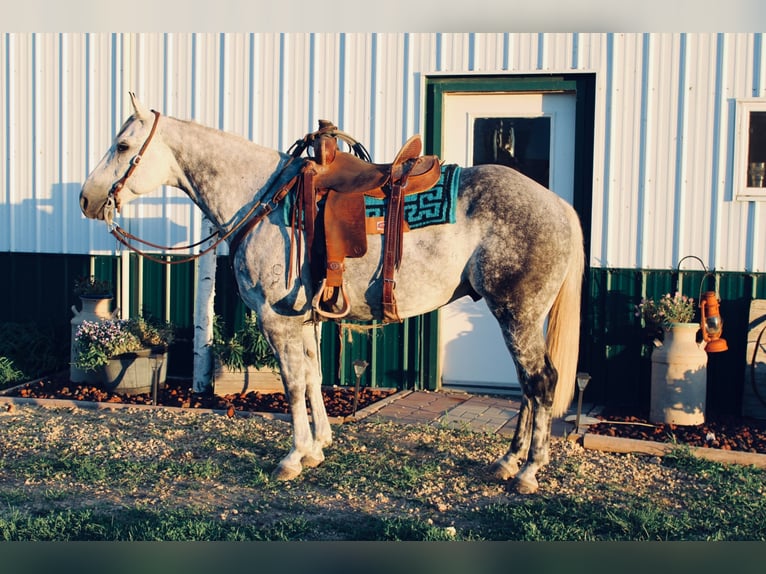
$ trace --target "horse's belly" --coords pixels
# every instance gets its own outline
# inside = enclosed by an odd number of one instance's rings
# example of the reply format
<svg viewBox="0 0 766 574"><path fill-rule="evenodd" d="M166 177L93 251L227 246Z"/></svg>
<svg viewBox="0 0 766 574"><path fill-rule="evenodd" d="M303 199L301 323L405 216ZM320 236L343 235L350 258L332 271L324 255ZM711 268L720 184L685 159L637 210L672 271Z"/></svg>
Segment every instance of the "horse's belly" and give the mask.
<svg viewBox="0 0 766 574"><path fill-rule="evenodd" d="M463 274L469 255L465 246L454 248L438 241L429 241L416 231L404 235L404 249L401 266L395 274L395 295L400 318L406 318L429 312L450 302L461 288ZM359 259L346 259L345 284L352 303L352 318L356 320L367 320L381 315L382 284L380 242L371 240L366 257Z"/></svg>

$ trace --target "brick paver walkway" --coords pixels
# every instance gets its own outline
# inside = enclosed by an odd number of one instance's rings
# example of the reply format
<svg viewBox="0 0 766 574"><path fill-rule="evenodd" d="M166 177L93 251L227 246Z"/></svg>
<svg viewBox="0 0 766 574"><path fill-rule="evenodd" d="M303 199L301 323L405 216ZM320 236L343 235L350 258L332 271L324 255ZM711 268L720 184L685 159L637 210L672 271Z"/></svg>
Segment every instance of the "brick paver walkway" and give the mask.
<svg viewBox="0 0 766 574"><path fill-rule="evenodd" d="M464 393L418 391L400 393L367 416L374 419L391 421L403 424L437 424L459 429L467 429L479 432L489 432L511 437L515 434L517 416L519 411L520 403L518 399L499 396L473 395ZM552 431L553 436L564 436L574 425L555 418Z"/></svg>

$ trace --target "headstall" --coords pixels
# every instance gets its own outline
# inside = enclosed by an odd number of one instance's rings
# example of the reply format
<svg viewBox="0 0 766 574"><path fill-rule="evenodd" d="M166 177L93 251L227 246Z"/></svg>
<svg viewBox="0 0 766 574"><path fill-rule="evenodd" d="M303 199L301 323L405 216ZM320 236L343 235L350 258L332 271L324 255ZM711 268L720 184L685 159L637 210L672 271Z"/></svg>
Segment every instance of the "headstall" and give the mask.
<svg viewBox="0 0 766 574"><path fill-rule="evenodd" d="M246 225L249 230L273 210L274 206L280 202L295 182L295 177L276 192L270 200L265 203L257 201L232 228L218 238L215 242L198 253L179 259L169 260L149 254L132 245L131 241L165 251L185 250L199 246L213 239L220 232L216 231L207 237L191 245L174 247L158 245L148 241L140 239L113 222L113 218L115 209L119 211L120 204L118 198L118 194L135 171L154 136L159 122L160 112L151 110L155 117L151 130L136 156L131 159L130 165L123 176L113 184L108 193L104 208L104 217L110 232L118 242L141 256L154 262L168 265L186 263L194 260L210 252ZM237 247L244 234L239 234L235 239ZM236 252L236 246L229 251Z"/></svg>

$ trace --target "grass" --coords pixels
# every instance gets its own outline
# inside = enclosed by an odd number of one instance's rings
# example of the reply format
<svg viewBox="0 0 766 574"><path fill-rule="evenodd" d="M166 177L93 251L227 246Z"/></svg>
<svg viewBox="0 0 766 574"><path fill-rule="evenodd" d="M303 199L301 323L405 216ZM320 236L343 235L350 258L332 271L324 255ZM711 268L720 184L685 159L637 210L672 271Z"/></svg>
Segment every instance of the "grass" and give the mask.
<svg viewBox="0 0 766 574"><path fill-rule="evenodd" d="M680 446L660 462L644 462L646 475L636 476L613 472L624 464L628 474L637 464L636 457L571 450L561 440L549 466L540 473L541 493L524 498L483 474L488 463L508 446L503 437L439 427L407 427L369 422L336 426L336 442L326 450L327 461L289 483L274 483L268 476L290 445L289 427L283 422L186 413L178 420L152 412L62 413L29 408L20 418L0 417L4 455L0 459L0 541L140 540L155 541L323 540L480 541L561 541L766 540L765 473L759 469L702 461Z"/></svg>

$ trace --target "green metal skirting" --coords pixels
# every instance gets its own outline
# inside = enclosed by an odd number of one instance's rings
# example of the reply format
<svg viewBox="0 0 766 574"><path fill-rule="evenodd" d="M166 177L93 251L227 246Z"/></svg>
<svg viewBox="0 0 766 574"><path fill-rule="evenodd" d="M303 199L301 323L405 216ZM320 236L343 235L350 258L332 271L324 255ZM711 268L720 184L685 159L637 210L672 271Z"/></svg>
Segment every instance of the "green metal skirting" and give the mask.
<svg viewBox="0 0 766 574"><path fill-rule="evenodd" d="M715 273L713 278L704 278L704 271L683 271L680 277L674 270L591 269L587 278L583 316L580 368L591 373L593 379L588 388L589 400L608 405L648 408L651 363L645 336L634 308L644 298L660 298L663 294L678 291L698 301L701 286L706 290L716 290L721 301L721 314L724 320L724 335L729 345L728 352L709 355L708 370L708 413L739 415L741 408L741 400L745 374L747 326L750 302L755 298L763 298L766 294L766 274L751 274L739 272Z"/></svg>
<svg viewBox="0 0 766 574"><path fill-rule="evenodd" d="M659 297L680 288L683 293L697 299L705 272L693 270L679 274L668 270L590 269L586 277L584 297L580 361L579 368L592 374L592 381L587 391L589 401L609 405L648 406L650 360L634 306L644 297ZM322 367L326 384L349 385L354 383L352 362L361 359L371 363L362 380L363 385L409 389L436 389L438 385L438 311L402 322L369 330L357 330L328 323L322 325ZM0 322L28 322L57 327L64 333L72 317L71 306L80 304L72 292L75 277L91 273L119 284L121 269L119 258L111 256L94 256L0 253L0 263L10 279L0 283ZM729 351L710 358L708 366L708 404L713 411L737 414L744 384L746 337L750 300L766 298L766 274L718 273L704 286L718 291ZM131 315L140 311L171 319L181 330L170 374L190 374L195 273L193 262L169 267L145 261L141 266L132 254L129 266L132 297L128 304ZM216 311L232 329L240 327L246 310L238 296L236 286L226 258L220 258L216 279ZM141 302L137 297L140 276Z"/></svg>

